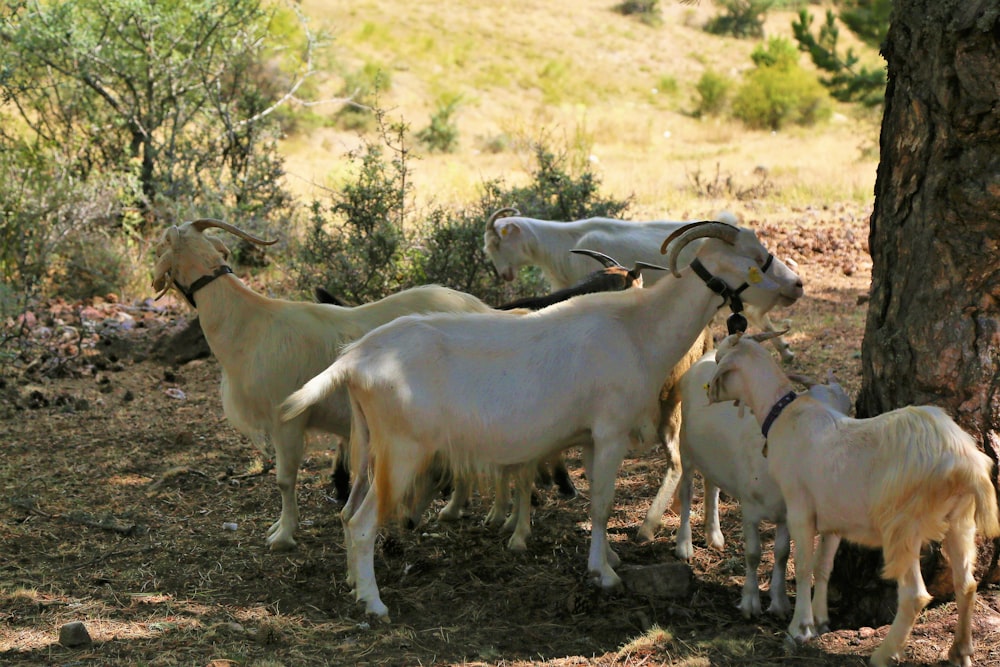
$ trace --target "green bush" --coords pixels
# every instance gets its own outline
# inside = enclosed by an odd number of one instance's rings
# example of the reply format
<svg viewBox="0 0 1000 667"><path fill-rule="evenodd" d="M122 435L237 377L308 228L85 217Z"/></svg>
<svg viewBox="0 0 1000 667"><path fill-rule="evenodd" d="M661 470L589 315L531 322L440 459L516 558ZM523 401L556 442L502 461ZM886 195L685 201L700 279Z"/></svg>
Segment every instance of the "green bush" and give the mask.
<svg viewBox="0 0 1000 667"><path fill-rule="evenodd" d="M723 0L719 2L726 11L710 19L705 26L706 32L718 35L730 35L740 38L759 38L763 36L763 27L767 12L774 6L774 0Z"/></svg>
<svg viewBox="0 0 1000 667"><path fill-rule="evenodd" d="M459 131L453 117L461 101L461 95L456 96L449 96L439 101L435 113L431 115L430 123L427 127L417 132L416 137L429 151L448 153L452 152L457 148Z"/></svg>
<svg viewBox="0 0 1000 667"><path fill-rule="evenodd" d="M694 114L697 118L708 115L717 115L724 111L728 103L733 83L728 77L710 70L706 70L699 79L696 85L697 98Z"/></svg>
<svg viewBox="0 0 1000 667"><path fill-rule="evenodd" d="M599 179L587 168L575 171L567 165L567 159L538 144L534 152L538 163L528 186L508 187L500 181L485 182L480 200L458 211L437 207L419 214L410 207L407 129L402 124L388 128L380 124L382 145L369 144L348 158L358 166L355 178L334 194L332 203L313 202L307 235L296 251L291 266L298 288L309 292L321 285L348 302L363 303L414 285L435 283L468 292L493 305L547 291L539 270L528 267L512 284L501 283L482 248L486 220L492 212L505 206L517 206L525 215L558 220L621 215L630 202L603 197L598 193Z"/></svg>
<svg viewBox="0 0 1000 667"><path fill-rule="evenodd" d="M797 52L786 39L775 38L769 41L767 49L759 48L754 52L753 58L758 67L745 75L744 81L733 100L732 113L750 128L778 130L789 124L811 125L830 117L831 111L828 94L817 79L797 64Z"/></svg>
<svg viewBox="0 0 1000 667"><path fill-rule="evenodd" d="M662 24L662 17L659 0L624 0L614 7L615 11L627 16L635 16L643 23L654 26Z"/></svg>

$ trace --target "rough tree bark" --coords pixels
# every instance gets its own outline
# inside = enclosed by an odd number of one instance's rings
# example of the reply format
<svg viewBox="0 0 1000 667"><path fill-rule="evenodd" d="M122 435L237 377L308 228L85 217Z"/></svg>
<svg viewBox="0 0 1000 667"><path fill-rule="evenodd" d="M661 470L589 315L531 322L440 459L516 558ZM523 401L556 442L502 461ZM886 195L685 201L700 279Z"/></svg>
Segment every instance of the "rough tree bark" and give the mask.
<svg viewBox="0 0 1000 667"><path fill-rule="evenodd" d="M1000 4L995 0L896 0L888 36L883 48L888 77L870 241L873 264L872 289L862 351L863 385L857 403L858 416L873 416L907 404L940 404L976 437L994 461L1000 451L1000 123ZM893 590L878 582L879 554L852 548L839 555L835 571L843 611L854 616L850 623L863 624L882 622L895 605ZM947 595L946 577L937 578L941 562L932 549L923 566L932 594ZM993 547L988 544L980 558L988 563Z"/></svg>

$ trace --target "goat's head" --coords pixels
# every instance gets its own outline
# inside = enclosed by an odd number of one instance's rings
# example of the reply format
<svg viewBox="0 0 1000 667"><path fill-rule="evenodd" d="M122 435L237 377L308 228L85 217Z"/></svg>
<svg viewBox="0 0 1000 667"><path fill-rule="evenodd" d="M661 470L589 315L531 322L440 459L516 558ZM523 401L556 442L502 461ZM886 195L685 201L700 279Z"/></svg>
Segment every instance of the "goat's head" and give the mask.
<svg viewBox="0 0 1000 667"><path fill-rule="evenodd" d="M159 299L172 285L185 290L201 277L210 275L218 268L225 265L229 257L229 250L219 238L203 233L206 228L217 228L229 232L247 241L261 245L270 245L276 242L262 240L228 223L212 219L198 219L169 227L155 247L156 262L153 271L152 285Z"/></svg>
<svg viewBox="0 0 1000 667"><path fill-rule="evenodd" d="M710 403L733 401L738 405L749 396L752 384L760 378L751 374L773 367L775 373L784 376L767 350L762 347L760 343L769 339L782 335L788 331L764 332L753 334L732 334L722 340L716 350L716 359L717 367L708 385L708 399Z"/></svg>
<svg viewBox="0 0 1000 667"><path fill-rule="evenodd" d="M701 221L682 227L669 236L661 246L661 252L668 255L668 268L679 277L678 258L685 246L698 239L707 239L698 249L697 256L713 275L721 279L733 290L745 284L747 288L740 295L742 300L763 310L767 310L777 305L786 306L795 302L804 293L801 279L789 266L769 252L760 242L753 230L715 221Z"/></svg>
<svg viewBox="0 0 1000 667"><path fill-rule="evenodd" d="M496 211L489 217L484 234L484 251L494 265L501 278L505 281L512 281L515 277L518 269L527 263L529 259L525 253L523 245L524 234L520 225L514 220L504 220L508 215L518 216L519 212L516 208L506 207Z"/></svg>

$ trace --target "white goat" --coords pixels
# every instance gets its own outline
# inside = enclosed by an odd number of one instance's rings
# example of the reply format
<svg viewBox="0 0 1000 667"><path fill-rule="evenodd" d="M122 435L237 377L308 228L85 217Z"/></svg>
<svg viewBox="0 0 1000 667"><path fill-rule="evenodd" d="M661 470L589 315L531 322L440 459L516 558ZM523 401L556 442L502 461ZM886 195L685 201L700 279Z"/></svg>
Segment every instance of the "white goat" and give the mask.
<svg viewBox="0 0 1000 667"><path fill-rule="evenodd" d="M714 221L685 227L670 246L667 265L676 276L649 289L584 295L527 315L511 317L496 313L407 317L379 328L347 347L336 362L287 399L282 418L292 419L346 385L352 408L351 446L356 485L342 514L348 555L348 578L369 613L387 617L388 610L380 598L374 571L374 545L378 524L398 508L400 499L425 467L442 454L457 469L490 470L537 461L552 452L581 445L591 490L592 537L587 569L604 590L621 585L613 566L620 561L608 543L607 530L617 470L630 444L650 445L658 439L659 392L665 377L725 301L691 269L677 270L677 253L693 240L710 237L697 253L702 266L715 277L714 287L748 283L745 300L763 307L796 300L802 293L801 279L788 269L765 276L760 267L770 256L752 231Z"/></svg>
<svg viewBox="0 0 1000 667"><path fill-rule="evenodd" d="M305 450L305 432L307 428L349 437L351 416L346 391L335 392L293 422L281 422L277 406L289 393L334 361L343 345L382 324L405 314L425 312L484 312L493 310L473 296L438 286L416 287L361 306L347 307L272 299L253 292L228 269L228 248L217 238L202 233L207 228L217 227L253 243L269 244L228 223L203 219L168 228L158 246L152 286L162 294L173 285L197 309L206 340L222 367L222 403L228 420L262 449L269 442L274 446L277 482L282 501L281 516L268 530L267 542L273 551L294 548L293 535L298 525L296 478Z"/></svg>
<svg viewBox="0 0 1000 667"><path fill-rule="evenodd" d="M488 220L484 234L484 250L503 280L512 281L520 267L532 265L538 266L554 290L563 289L578 282L591 272L592 266L581 257L570 254L571 249L589 249L609 255L626 266L641 262L656 262L658 245L665 238L690 222L660 220L648 221L635 221L598 217L566 222L521 217L515 208L503 208L493 213ZM754 328L764 331L775 331L767 310L747 303L746 314ZM772 342L785 362L794 358L794 354L780 336ZM646 287L650 286L664 277L653 273L645 277ZM735 224L735 216L727 212L719 216L720 221ZM695 248L690 248L680 260L685 265Z"/></svg>
<svg viewBox="0 0 1000 667"><path fill-rule="evenodd" d="M970 666L973 653L971 619L977 587L972 572L976 557L976 530L987 537L1000 535L992 459L977 448L976 442L937 406L905 407L868 419L852 419L807 396L794 398L789 381L762 347L749 337L730 336L717 349L718 367L709 385L710 401L741 401L751 408L767 440L768 469L786 498L788 527L795 545L796 604L789 632L796 641L806 641L828 624L827 587L835 551L840 539L883 549L883 576L898 582L898 610L886 638L871 657L871 665L885 667L903 649L918 614L930 600L921 575L919 557L922 544L939 540L951 564L959 620L948 658L954 665ZM822 537L814 571L814 538L818 532ZM815 591L810 602L809 590L815 575Z"/></svg>
<svg viewBox="0 0 1000 667"><path fill-rule="evenodd" d="M680 435L681 476L679 491L681 504L680 523L676 538L676 556L686 560L693 555L690 516L694 472L700 472L704 481L704 529L708 546L722 550L724 539L719 523L718 498L720 488L740 503L744 541L745 579L739 608L745 618L761 614L761 606L757 570L761 559L760 522L765 521L775 522L774 559L771 578L769 613L784 615L791 610L785 587L786 566L790 550L789 535L785 519L785 503L778 485L767 471L767 460L763 454L764 439L754 417L728 403L709 403L705 389L717 369L714 351L706 354L687 371L679 383L683 417ZM832 380L824 386L803 377L802 382L810 385L809 394L846 415L851 406L849 398L841 386Z"/></svg>
<svg viewBox="0 0 1000 667"><path fill-rule="evenodd" d="M589 269L588 264L580 257L570 254L571 249L586 248L604 253L626 265L637 262L655 262L659 241L689 223L677 221L634 221L597 217L568 222L543 220L520 216L515 208L503 208L493 213L487 222L484 234L484 250L503 280L513 280L519 268L528 265L537 265L555 290L577 282ZM683 357L664 384L661 420L666 451L670 462L658 491L637 534L639 541L651 541L661 523L663 514L674 495L680 477L678 439L681 416L674 384L711 345L711 339L702 339ZM745 312L750 324L763 331L775 331L767 309L748 303ZM793 360L794 354L780 336L772 341L784 361ZM787 270L780 262L775 267L768 259L763 266L764 272ZM648 287L664 277L654 272L646 275L644 284ZM685 265L698 248L696 243L686 250L680 261ZM735 217L728 212L718 216L723 222L735 223Z"/></svg>

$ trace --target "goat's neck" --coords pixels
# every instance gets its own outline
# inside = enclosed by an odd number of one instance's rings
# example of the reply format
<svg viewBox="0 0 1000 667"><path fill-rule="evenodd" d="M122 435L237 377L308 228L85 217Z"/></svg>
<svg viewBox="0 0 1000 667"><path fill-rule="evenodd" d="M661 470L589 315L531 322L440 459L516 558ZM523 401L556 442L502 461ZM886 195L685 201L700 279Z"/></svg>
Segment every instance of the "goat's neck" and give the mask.
<svg viewBox="0 0 1000 667"><path fill-rule="evenodd" d="M772 369L769 366L766 370L760 369L751 376L744 374L742 381L744 385L744 402L750 409L758 423L762 427L773 407L787 394L793 390L793 386L777 368Z"/></svg>
<svg viewBox="0 0 1000 667"><path fill-rule="evenodd" d="M227 359L243 350L239 342L262 324L261 320L265 316L264 307L270 300L254 292L233 274L222 276L199 290L195 296L200 324L210 348L223 366L227 366Z"/></svg>
<svg viewBox="0 0 1000 667"><path fill-rule="evenodd" d="M563 289L572 286L579 279L577 270L573 268L574 260L579 259L567 251L575 246L583 231L574 223L570 223L536 220L526 231L533 236L532 243L526 244L530 262L540 267L546 279L553 290Z"/></svg>
<svg viewBox="0 0 1000 667"><path fill-rule="evenodd" d="M636 312L632 315L633 331L637 344L644 349L646 357L665 378L676 363L687 351L723 304L722 298L714 292L689 268L684 268L679 278L669 276L660 280L652 287L634 291L635 296Z"/></svg>

